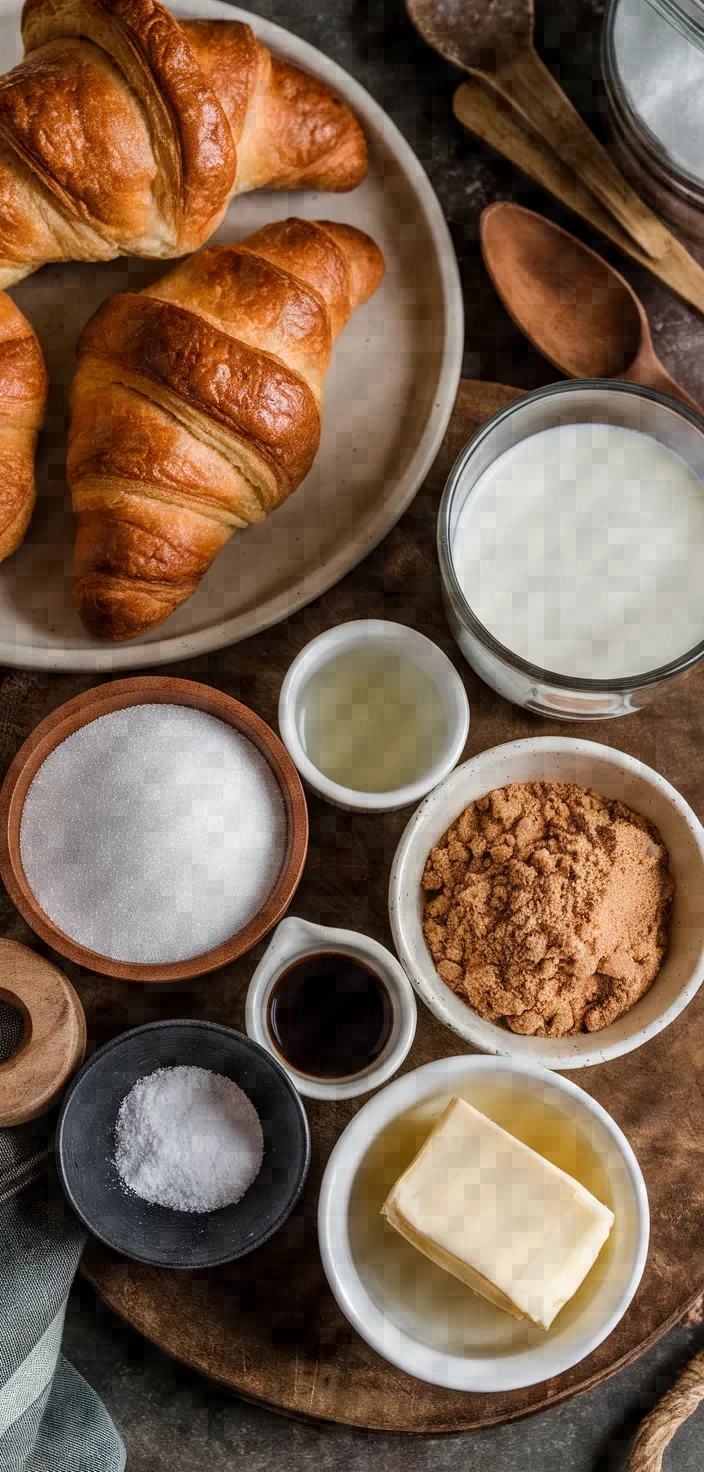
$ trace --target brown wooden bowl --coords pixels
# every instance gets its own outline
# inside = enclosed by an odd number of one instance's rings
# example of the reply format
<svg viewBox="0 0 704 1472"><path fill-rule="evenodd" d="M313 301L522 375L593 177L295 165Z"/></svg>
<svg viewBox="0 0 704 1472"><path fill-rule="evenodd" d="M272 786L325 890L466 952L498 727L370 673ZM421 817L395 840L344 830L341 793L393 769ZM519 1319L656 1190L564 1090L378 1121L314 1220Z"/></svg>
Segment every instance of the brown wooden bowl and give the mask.
<svg viewBox="0 0 704 1472"><path fill-rule="evenodd" d="M265 722L247 707L218 690L196 682L161 676L146 676L110 682L91 689L58 708L36 727L13 760L0 792L0 873L11 899L33 930L55 950L88 970L127 980L146 982L175 982L216 970L249 950L276 924L289 905L302 876L308 845L308 819L306 803L300 778L282 743ZM224 721L249 739L267 760L279 783L285 801L288 824L288 845L278 882L262 910L246 926L221 945L198 956L162 964L142 964L111 959L78 944L57 927L38 904L24 874L20 856L20 827L24 800L33 778L50 753L72 733L102 716L130 706L148 703L178 704L193 707Z"/></svg>

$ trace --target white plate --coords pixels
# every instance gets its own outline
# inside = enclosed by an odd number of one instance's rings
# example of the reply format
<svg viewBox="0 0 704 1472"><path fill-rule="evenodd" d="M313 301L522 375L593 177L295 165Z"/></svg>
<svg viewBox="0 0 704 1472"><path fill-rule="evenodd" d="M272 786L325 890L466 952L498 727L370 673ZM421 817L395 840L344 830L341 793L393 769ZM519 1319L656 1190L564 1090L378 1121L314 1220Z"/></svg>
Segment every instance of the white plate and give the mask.
<svg viewBox="0 0 704 1472"><path fill-rule="evenodd" d="M642 1174L629 1143L610 1115L577 1085L526 1061L462 1056L434 1061L388 1084L355 1115L332 1152L322 1184L317 1229L324 1268L338 1304L362 1337L390 1362L420 1379L449 1389L479 1392L512 1390L549 1380L582 1360L614 1330L636 1291L645 1266L649 1236L648 1200ZM406 1242L379 1215L385 1196L414 1156L452 1096L464 1098L520 1138L575 1175L615 1213L610 1237L574 1297L563 1307L547 1332L517 1319L477 1295ZM547 1115L545 1131L535 1138L536 1119Z"/></svg>
<svg viewBox="0 0 704 1472"><path fill-rule="evenodd" d="M75 366L75 343L81 328L100 303L114 291L140 288L169 270L169 263L128 259L98 264L79 263L48 266L10 291L35 328L45 352L52 385L46 424L38 455L38 503L30 530L21 551L0 567L0 663L28 668L105 671L157 665L226 646L280 621L335 583L375 546L407 508L436 455L453 406L460 374L463 343L462 295L453 247L436 197L418 160L391 121L360 85L314 48L274 24L216 0L185 0L170 7L177 15L246 20L272 50L324 80L349 104L364 128L370 147L370 171L363 185L345 196L311 191L253 193L234 201L214 239L225 243L240 239L266 223L293 214L346 221L369 232L385 252L386 279L371 301L354 315L335 350L325 389L322 443L313 469L298 492L261 526L233 536L192 597L159 628L125 645L107 646L84 632L73 607L70 582L74 527L65 475L67 396ZM21 59L20 8L13 0L0 0L0 68L3 72Z"/></svg>

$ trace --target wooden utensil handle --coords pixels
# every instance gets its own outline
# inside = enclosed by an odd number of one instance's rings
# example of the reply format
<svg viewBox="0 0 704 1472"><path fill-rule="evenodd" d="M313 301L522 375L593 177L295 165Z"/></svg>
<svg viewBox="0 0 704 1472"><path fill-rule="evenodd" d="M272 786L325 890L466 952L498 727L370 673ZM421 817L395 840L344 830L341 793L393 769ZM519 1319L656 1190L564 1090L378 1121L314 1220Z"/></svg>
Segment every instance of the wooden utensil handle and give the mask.
<svg viewBox="0 0 704 1472"><path fill-rule="evenodd" d="M647 255L616 222L612 214L597 202L578 177L555 153L543 134L527 123L524 117L501 93L471 77L460 85L454 96L454 113L461 123L517 166L526 174L641 265L647 268L689 304L704 314L704 272L675 237L669 233L667 252L657 260Z"/></svg>
<svg viewBox="0 0 704 1472"><path fill-rule="evenodd" d="M659 259L668 249L669 231L633 190L573 106L535 51L530 48L500 68L496 80L497 88L515 108L519 108L530 124L540 132L556 153L581 180L587 188L649 257Z"/></svg>
<svg viewBox="0 0 704 1472"><path fill-rule="evenodd" d="M618 376L627 382L631 382L654 389L677 399L701 414L702 410L701 405L680 385L672 378L658 360L648 358L641 362L640 354L626 372Z"/></svg>

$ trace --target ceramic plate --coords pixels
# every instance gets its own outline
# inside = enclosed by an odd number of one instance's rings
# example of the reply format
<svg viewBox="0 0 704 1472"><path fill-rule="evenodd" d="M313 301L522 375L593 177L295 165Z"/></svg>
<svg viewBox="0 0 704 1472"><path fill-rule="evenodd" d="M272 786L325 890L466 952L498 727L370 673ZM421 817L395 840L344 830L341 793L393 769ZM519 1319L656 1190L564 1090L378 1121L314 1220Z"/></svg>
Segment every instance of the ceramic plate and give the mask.
<svg viewBox="0 0 704 1472"><path fill-rule="evenodd" d="M139 289L169 270L169 263L127 259L101 264L76 263L48 266L11 289L11 294L34 326L46 355L52 387L38 458L38 503L28 536L19 552L0 568L0 663L28 668L103 671L153 666L227 646L281 620L334 584L375 546L407 508L436 455L452 409L460 374L463 339L462 297L453 247L436 197L417 159L391 121L360 85L318 51L278 26L217 0L183 0L170 6L176 15L247 20L270 49L329 83L359 117L370 146L370 170L362 187L344 196L310 191L253 193L234 201L214 240L234 242L269 222L292 214L351 222L371 234L385 253L386 279L371 301L354 314L335 350L326 382L322 442L314 467L301 488L262 526L234 535L190 600L157 629L125 645L107 646L83 632L71 599L71 567L74 526L65 474L68 393L75 366L75 344L81 328L102 301L115 291ZM0 0L0 67L3 72L21 60L20 7L12 0Z"/></svg>

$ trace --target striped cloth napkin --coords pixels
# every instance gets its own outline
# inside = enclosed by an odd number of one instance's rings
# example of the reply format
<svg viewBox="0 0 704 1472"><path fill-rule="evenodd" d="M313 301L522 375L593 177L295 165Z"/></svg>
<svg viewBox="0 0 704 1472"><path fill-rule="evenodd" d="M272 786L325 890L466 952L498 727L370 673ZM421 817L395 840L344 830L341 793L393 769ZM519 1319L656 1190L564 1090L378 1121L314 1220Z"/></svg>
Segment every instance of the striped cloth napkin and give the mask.
<svg viewBox="0 0 704 1472"><path fill-rule="evenodd" d="M59 1353L66 1305L85 1239L82 1228L69 1209L51 1171L53 1118L0 1132L0 1472L124 1472L126 1451L106 1410L89 1385ZM21 1035L22 1024L17 1011L0 1002L0 1061L11 1054Z"/></svg>

